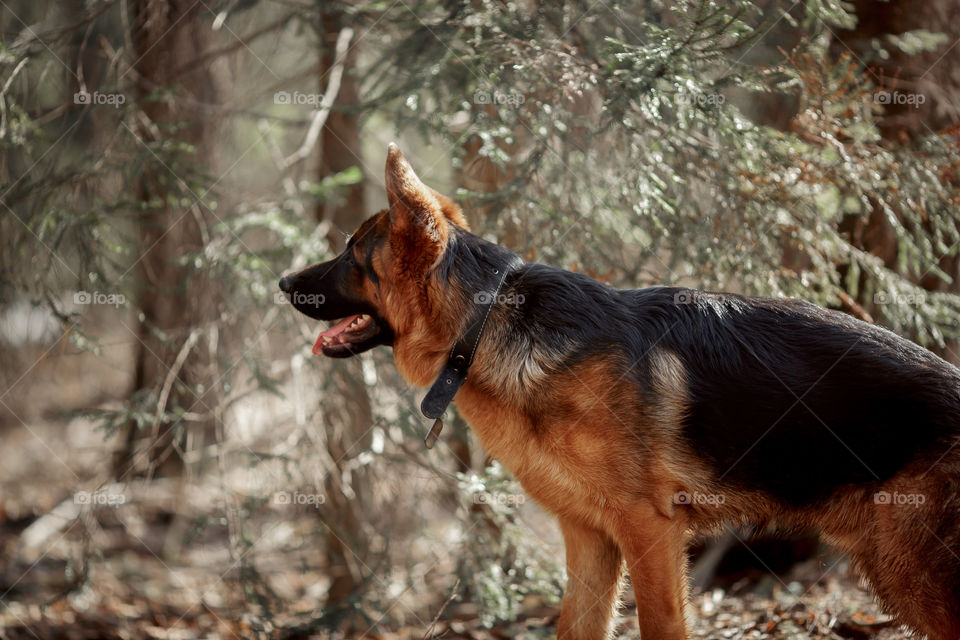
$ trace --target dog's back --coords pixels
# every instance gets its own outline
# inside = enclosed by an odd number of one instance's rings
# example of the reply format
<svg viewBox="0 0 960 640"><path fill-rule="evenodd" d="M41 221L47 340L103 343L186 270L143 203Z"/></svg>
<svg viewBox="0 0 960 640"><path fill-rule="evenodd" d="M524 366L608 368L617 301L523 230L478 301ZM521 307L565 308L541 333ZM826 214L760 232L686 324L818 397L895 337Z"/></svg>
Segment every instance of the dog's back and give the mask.
<svg viewBox="0 0 960 640"><path fill-rule="evenodd" d="M960 372L933 354L881 328L802 301L745 297L668 288L653 288L629 293L634 315L644 334L658 340L658 347L676 353L686 368L689 406L682 432L695 450L710 459L719 480L745 488L761 489L777 500L797 507L828 498L834 490L852 483L884 482L917 458L928 460L930 465L960 437Z"/></svg>

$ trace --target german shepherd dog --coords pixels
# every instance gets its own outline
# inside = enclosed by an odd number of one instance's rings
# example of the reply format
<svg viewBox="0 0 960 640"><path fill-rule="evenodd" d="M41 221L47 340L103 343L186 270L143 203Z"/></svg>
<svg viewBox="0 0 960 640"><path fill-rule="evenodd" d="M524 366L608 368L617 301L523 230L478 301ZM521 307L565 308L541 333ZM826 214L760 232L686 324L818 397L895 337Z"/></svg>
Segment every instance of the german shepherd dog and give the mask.
<svg viewBox="0 0 960 640"><path fill-rule="evenodd" d="M459 206L421 182L395 144L389 147L386 165L388 208L362 223L340 256L283 278L279 285L302 314L336 324L320 333L313 352L330 357L350 357L379 345L392 345L396 367L413 386L430 387L444 369L454 346L478 321L477 291L487 290L498 265L517 264L503 273L495 301L488 307L456 405L488 451L514 473L529 494L558 517L566 547L568 582L557 627L560 640L608 639L624 570L631 575L641 633L645 640L686 639L686 545L692 532L718 532L725 524L812 528L850 557L886 609L899 621L934 640L960 640L960 371L924 349L880 327L799 300L750 297L670 287L618 290L583 275L536 263L523 264L509 250L471 234Z"/></svg>

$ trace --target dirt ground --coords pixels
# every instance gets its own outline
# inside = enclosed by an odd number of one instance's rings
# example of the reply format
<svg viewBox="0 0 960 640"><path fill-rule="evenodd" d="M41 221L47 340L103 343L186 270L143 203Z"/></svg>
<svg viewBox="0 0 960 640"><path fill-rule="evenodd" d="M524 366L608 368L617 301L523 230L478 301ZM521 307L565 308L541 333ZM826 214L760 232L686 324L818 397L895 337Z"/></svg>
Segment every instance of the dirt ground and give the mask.
<svg viewBox="0 0 960 640"><path fill-rule="evenodd" d="M308 531L317 524L309 510L285 514L280 523L271 523L272 506L250 515L261 527L249 558L237 557L226 522L207 523L195 536L170 534L193 525L196 514L217 513L215 488L185 492L182 484L162 479L141 487L103 488L100 508L72 512L71 492L103 464L104 438L82 421L48 420L26 427L7 427L0 454L4 477L0 517L0 639L168 638L172 639L280 637L288 638L331 637L318 628L327 581L318 552L310 548ZM770 575L692 597L689 609L693 638L839 638L888 640L905 636L881 614L842 560L832 566L812 559L781 577ZM431 597L398 595L386 611L359 609L352 631L338 637L398 639L440 637L452 639L549 638L558 608L531 597L519 619L484 628L473 605L438 593ZM640 637L627 601L618 625L620 639ZM110 495L123 495L123 504L108 504ZM170 548L170 539L185 540L182 548ZM376 618L388 616L391 624L379 623ZM56 461L70 459L69 467Z"/></svg>

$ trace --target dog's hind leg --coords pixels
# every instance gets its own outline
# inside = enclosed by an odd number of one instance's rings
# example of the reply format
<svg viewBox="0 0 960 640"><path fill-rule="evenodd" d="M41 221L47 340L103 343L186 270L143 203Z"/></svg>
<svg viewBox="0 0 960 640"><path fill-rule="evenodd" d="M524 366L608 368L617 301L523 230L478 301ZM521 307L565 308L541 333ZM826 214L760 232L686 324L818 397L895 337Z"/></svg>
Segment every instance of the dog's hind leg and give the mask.
<svg viewBox="0 0 960 640"><path fill-rule="evenodd" d="M565 542L568 580L558 625L558 640L605 640L609 638L623 571L621 552L615 542L603 532L579 524L568 519L561 519L560 523Z"/></svg>
<svg viewBox="0 0 960 640"><path fill-rule="evenodd" d="M867 578L886 611L895 614L897 621L908 625L931 640L960 640L960 603L955 582L957 578L956 573L951 577L939 564L942 559L926 554L905 552L891 553L885 550L874 548L869 556L854 552L853 557L858 568Z"/></svg>
<svg viewBox="0 0 960 640"><path fill-rule="evenodd" d="M924 483L897 484L891 487L880 504L871 505L872 526L868 529L869 533L852 551L853 560L868 579L885 608L903 622L925 635L931 640L960 640L960 499L955 495L953 483L947 478L938 478L931 474Z"/></svg>

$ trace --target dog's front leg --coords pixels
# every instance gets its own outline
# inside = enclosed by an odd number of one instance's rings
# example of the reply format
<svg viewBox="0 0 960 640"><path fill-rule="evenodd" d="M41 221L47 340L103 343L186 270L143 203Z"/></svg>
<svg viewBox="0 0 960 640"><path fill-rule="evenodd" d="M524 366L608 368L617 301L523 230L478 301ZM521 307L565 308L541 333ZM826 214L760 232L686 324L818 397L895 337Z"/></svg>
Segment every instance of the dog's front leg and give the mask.
<svg viewBox="0 0 960 640"><path fill-rule="evenodd" d="M686 562L685 536L685 524L679 520L669 518L651 505L646 503L630 513L624 527L617 536L631 579L636 600L638 618L642 640L686 640L684 613L686 594L685 566Z"/></svg>
<svg viewBox="0 0 960 640"><path fill-rule="evenodd" d="M605 533L562 518L560 522L565 544L568 580L558 625L558 640L605 640L609 637L622 575L622 556L617 544Z"/></svg>

